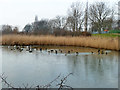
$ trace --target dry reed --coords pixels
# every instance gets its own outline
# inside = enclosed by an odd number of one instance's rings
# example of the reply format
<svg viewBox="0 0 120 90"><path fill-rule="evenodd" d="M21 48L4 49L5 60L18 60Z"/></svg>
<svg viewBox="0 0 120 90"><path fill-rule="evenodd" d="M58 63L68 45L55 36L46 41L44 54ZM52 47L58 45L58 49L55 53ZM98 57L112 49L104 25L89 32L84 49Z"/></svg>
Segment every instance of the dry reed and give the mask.
<svg viewBox="0 0 120 90"><path fill-rule="evenodd" d="M0 43L2 45L51 45L66 46L80 46L85 47L100 48L107 49L116 50L120 50L119 41L120 43L120 38L116 37L117 38L105 37L93 37L95 36L87 37L81 37L83 36L78 37L64 36L65 37L61 36L56 37L54 36L48 36L50 35L44 36L38 36L30 35L32 36L24 35L2 35L2 41Z"/></svg>

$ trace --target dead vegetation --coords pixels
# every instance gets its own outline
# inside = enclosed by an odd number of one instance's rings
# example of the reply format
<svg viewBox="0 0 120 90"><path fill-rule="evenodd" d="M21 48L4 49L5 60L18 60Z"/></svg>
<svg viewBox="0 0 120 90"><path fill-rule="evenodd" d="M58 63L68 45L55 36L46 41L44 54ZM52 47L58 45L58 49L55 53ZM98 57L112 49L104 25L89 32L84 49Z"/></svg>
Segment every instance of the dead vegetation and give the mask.
<svg viewBox="0 0 120 90"><path fill-rule="evenodd" d="M120 38L118 37L114 38L110 37L100 37L88 36L90 37L78 36L74 37L70 36L59 36L55 37L57 36L43 35L38 36L32 35L2 35L2 41L0 43L2 45L47 45L62 46L74 46L87 47L98 48L105 49L116 50L120 50L119 41L120 43Z"/></svg>

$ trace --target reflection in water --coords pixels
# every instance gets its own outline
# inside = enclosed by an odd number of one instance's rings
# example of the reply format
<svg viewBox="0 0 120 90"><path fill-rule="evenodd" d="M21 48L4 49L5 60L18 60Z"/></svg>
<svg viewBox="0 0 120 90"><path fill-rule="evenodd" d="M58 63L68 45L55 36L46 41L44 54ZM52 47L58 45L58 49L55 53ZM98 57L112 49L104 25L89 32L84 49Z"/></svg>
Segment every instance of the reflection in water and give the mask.
<svg viewBox="0 0 120 90"><path fill-rule="evenodd" d="M14 50L10 50L6 48L3 48L2 57L3 55L2 61L3 59L3 72L5 72L8 77L9 82L13 83L16 86L20 86L24 83L29 83L30 85L34 84L34 85L38 84L43 85L51 81L61 73L63 75L67 75L67 74L72 72L73 74L72 76L68 77L66 84L77 88L117 88L118 86L118 52L113 51L108 54L109 55L103 55L93 54L87 53L92 49L78 48L78 47L74 49L75 48L67 47L69 48L65 48L67 50L70 49L74 50L75 52L77 51L81 52L77 57L74 53L74 52L65 56L65 53L59 53L58 51L57 55L54 53L50 53L50 54L45 50L44 49L41 53L38 49L38 51L33 51L32 53L28 53L30 52L24 50L21 52ZM48 51L50 49L60 49L60 47L48 47ZM95 49L91 50L94 51L98 51ZM63 46L62 49L64 49Z"/></svg>
<svg viewBox="0 0 120 90"><path fill-rule="evenodd" d="M103 88L108 87L114 87L114 84L117 88L117 77L118 79L117 72L118 74L117 70L118 70L117 66L118 66L116 61L118 57L113 55L114 59L112 58L113 59L107 58L109 59L105 58L110 56L102 56L98 55L100 56L92 55L85 55L83 56L77 56L79 57L72 56L68 56L68 68L71 70L68 70L73 72L75 77L79 77L79 79L77 78L78 79L77 84L81 86L80 87L105 87ZM77 85L75 86L78 87ZM116 81L116 85L115 83Z"/></svg>

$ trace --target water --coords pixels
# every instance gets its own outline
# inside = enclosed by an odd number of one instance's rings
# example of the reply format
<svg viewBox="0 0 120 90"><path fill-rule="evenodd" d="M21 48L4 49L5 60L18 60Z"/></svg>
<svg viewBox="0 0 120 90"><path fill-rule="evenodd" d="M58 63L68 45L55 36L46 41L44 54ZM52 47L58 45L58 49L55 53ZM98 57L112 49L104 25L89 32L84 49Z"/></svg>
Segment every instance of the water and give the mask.
<svg viewBox="0 0 120 90"><path fill-rule="evenodd" d="M29 86L34 85L32 86L39 85L43 85L47 84L51 81L55 79L60 73L61 75L61 77L68 75L70 73L74 73L68 77L67 80L66 85L68 85L74 88L118 88L118 53L120 52L112 51L108 51L107 50L108 54L100 55L97 54L97 49L88 48L72 47L47 47L48 50L43 50L41 53L40 50L35 50L31 53L30 53L24 49L22 52L21 52L17 50L11 50L9 46L9 48L4 46L3 48L2 46L2 70L5 74L7 77L8 82L12 83L15 87L23 86L23 84L28 84ZM57 50L62 49L63 51L61 54L59 51L56 55L53 51L53 53L48 53L47 51L51 50L49 49L55 49ZM60 79L58 79L58 81L53 83L53 87L55 87L56 84L60 82ZM65 55L65 52L69 51L67 50L71 50L73 51L69 54ZM75 53L75 52L79 52L79 54L77 57ZM91 54L91 51L96 52L93 54ZM44 49L46 48L46 47L41 47ZM3 83L3 87L7 87L4 85Z"/></svg>

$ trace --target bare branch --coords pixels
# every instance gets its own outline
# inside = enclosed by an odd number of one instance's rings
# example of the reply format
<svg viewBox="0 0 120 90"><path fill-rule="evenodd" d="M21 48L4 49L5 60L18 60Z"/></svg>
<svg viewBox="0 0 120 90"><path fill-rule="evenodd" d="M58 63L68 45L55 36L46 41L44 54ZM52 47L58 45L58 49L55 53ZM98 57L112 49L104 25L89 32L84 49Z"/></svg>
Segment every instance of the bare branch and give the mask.
<svg viewBox="0 0 120 90"><path fill-rule="evenodd" d="M4 76L4 72L1 77L0 75L0 77L2 80L2 82L10 88L14 89L16 88L12 85L10 84L12 83L8 83L6 79L8 78Z"/></svg>
<svg viewBox="0 0 120 90"><path fill-rule="evenodd" d="M65 83L68 77L72 74L74 73L69 73L67 76L60 80L62 81L58 84L56 85L59 86L58 90L59 90L66 87L71 87L66 85L65 84Z"/></svg>
<svg viewBox="0 0 120 90"><path fill-rule="evenodd" d="M49 84L44 85L40 86L42 85L38 85L34 87L33 86L32 84L29 88L28 82L25 86L25 84L23 84L23 88L26 90L28 90L32 88L35 88L39 90L41 88L46 88L46 89L51 87L53 83L54 82L58 80L56 79L59 79L61 75L62 74L58 75L55 79L48 83ZM67 78L73 73L69 73L68 75L62 78L60 83L55 86L59 86L58 90L62 89L63 88L67 88L71 89L73 88L67 85L64 84L67 82ZM6 76L5 78L4 72L0 77L1 78L3 83L6 85L7 85L8 88L16 89L18 88L16 88L10 83L8 83L6 79L8 78ZM21 88L21 86L17 86L19 87L20 90Z"/></svg>

